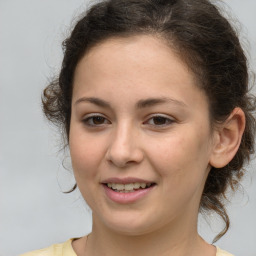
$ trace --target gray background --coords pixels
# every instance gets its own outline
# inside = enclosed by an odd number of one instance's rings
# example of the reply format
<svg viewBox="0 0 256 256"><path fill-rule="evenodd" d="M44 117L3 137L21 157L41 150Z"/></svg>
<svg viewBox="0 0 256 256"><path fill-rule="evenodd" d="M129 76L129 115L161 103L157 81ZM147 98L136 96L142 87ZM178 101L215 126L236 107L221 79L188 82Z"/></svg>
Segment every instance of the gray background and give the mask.
<svg viewBox="0 0 256 256"><path fill-rule="evenodd" d="M48 246L53 243L62 242L72 237L78 237L91 231L91 219L90 210L83 202L78 192L66 195L62 193L73 185L72 174L63 168L61 163L64 158L66 167L70 167L70 160L67 153L59 152L60 137L54 128L47 123L41 112L40 99L42 90L47 83L47 79L59 70L62 55L61 42L66 36L74 18L87 8L88 1L76 0L0 0L0 256L13 256L26 251ZM228 209L232 223L229 233L216 244L238 256L256 256L256 161L250 165L250 171L243 182L244 192L241 190L232 200L232 204ZM248 50L252 67L255 72L256 62L256 53L255 49L256 41L255 17L256 4L255 0L227 0L226 2L243 25L243 38L248 37L250 46L242 39ZM215 220L215 216L209 216L204 220L200 219L199 228L203 236L210 242L221 226L220 222Z"/></svg>

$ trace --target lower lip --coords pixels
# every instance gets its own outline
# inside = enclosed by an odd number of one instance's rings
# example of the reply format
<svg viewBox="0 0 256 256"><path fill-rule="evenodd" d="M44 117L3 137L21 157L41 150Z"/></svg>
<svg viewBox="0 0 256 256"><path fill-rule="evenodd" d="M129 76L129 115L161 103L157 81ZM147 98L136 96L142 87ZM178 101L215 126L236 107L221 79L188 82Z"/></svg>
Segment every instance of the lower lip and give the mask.
<svg viewBox="0 0 256 256"><path fill-rule="evenodd" d="M136 190L128 193L117 192L105 185L103 185L103 187L108 198L117 203L122 204L126 204L133 203L147 196L152 190L155 186L152 186L148 188Z"/></svg>

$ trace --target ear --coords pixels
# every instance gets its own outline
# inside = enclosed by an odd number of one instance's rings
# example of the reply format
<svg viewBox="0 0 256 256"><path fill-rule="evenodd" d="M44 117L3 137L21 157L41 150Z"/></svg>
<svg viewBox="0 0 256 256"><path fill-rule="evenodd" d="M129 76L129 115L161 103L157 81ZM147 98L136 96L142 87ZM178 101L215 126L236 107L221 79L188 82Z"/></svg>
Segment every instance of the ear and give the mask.
<svg viewBox="0 0 256 256"><path fill-rule="evenodd" d="M213 149L210 160L210 165L216 168L221 168L225 166L232 160L239 148L245 127L245 115L242 109L237 107L232 112L226 121L218 126L218 128L214 132L214 136Z"/></svg>

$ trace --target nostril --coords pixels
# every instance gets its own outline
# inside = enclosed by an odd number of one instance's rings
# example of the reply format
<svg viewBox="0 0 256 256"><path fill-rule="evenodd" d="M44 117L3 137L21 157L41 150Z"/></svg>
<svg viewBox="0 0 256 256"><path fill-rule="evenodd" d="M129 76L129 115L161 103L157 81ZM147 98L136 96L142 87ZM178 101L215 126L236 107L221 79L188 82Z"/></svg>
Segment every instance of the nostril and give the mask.
<svg viewBox="0 0 256 256"><path fill-rule="evenodd" d="M140 163L143 159L143 153L136 150L137 149L130 151L122 151L121 148L119 152L111 150L107 153L106 158L108 162L120 168L123 168L131 165L134 164Z"/></svg>

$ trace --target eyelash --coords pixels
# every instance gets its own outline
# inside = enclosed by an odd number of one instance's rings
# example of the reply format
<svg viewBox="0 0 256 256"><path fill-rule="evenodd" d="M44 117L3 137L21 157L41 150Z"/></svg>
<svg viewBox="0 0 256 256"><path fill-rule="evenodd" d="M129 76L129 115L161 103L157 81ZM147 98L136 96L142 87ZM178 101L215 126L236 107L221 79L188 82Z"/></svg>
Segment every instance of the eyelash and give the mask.
<svg viewBox="0 0 256 256"><path fill-rule="evenodd" d="M100 127L106 124L110 124L110 121L109 123L108 119L101 115L97 114L91 114L91 115L82 120L82 122L86 125L90 127ZM96 118L101 118L101 120L105 121L103 122L107 121L107 123L100 124L90 123L94 121L95 121Z"/></svg>
<svg viewBox="0 0 256 256"><path fill-rule="evenodd" d="M164 116L165 115L155 114L156 115L152 116L149 118L144 122L143 121L143 125L147 125L153 126L159 128L165 127L170 125L175 122L172 118ZM82 120L82 121L86 126L93 127L101 127L107 124L111 124L111 122L105 117L99 114L91 114L91 115ZM153 124L148 121L152 120L152 121L154 120L155 122L157 117L159 122L164 121L164 123L162 124L157 124L153 123ZM103 123L97 124L95 124L96 118L100 119L100 121L103 121Z"/></svg>
<svg viewBox="0 0 256 256"><path fill-rule="evenodd" d="M174 120L171 118L163 115L157 114L153 116L151 116L148 120L147 118L146 123L149 123L149 120L153 120L152 121L157 118L158 118L158 122L160 118L161 121L164 121L164 124L149 124L150 126L154 126L160 128L168 126L172 124L173 122L174 124ZM145 123L146 122L142 123L145 124Z"/></svg>

